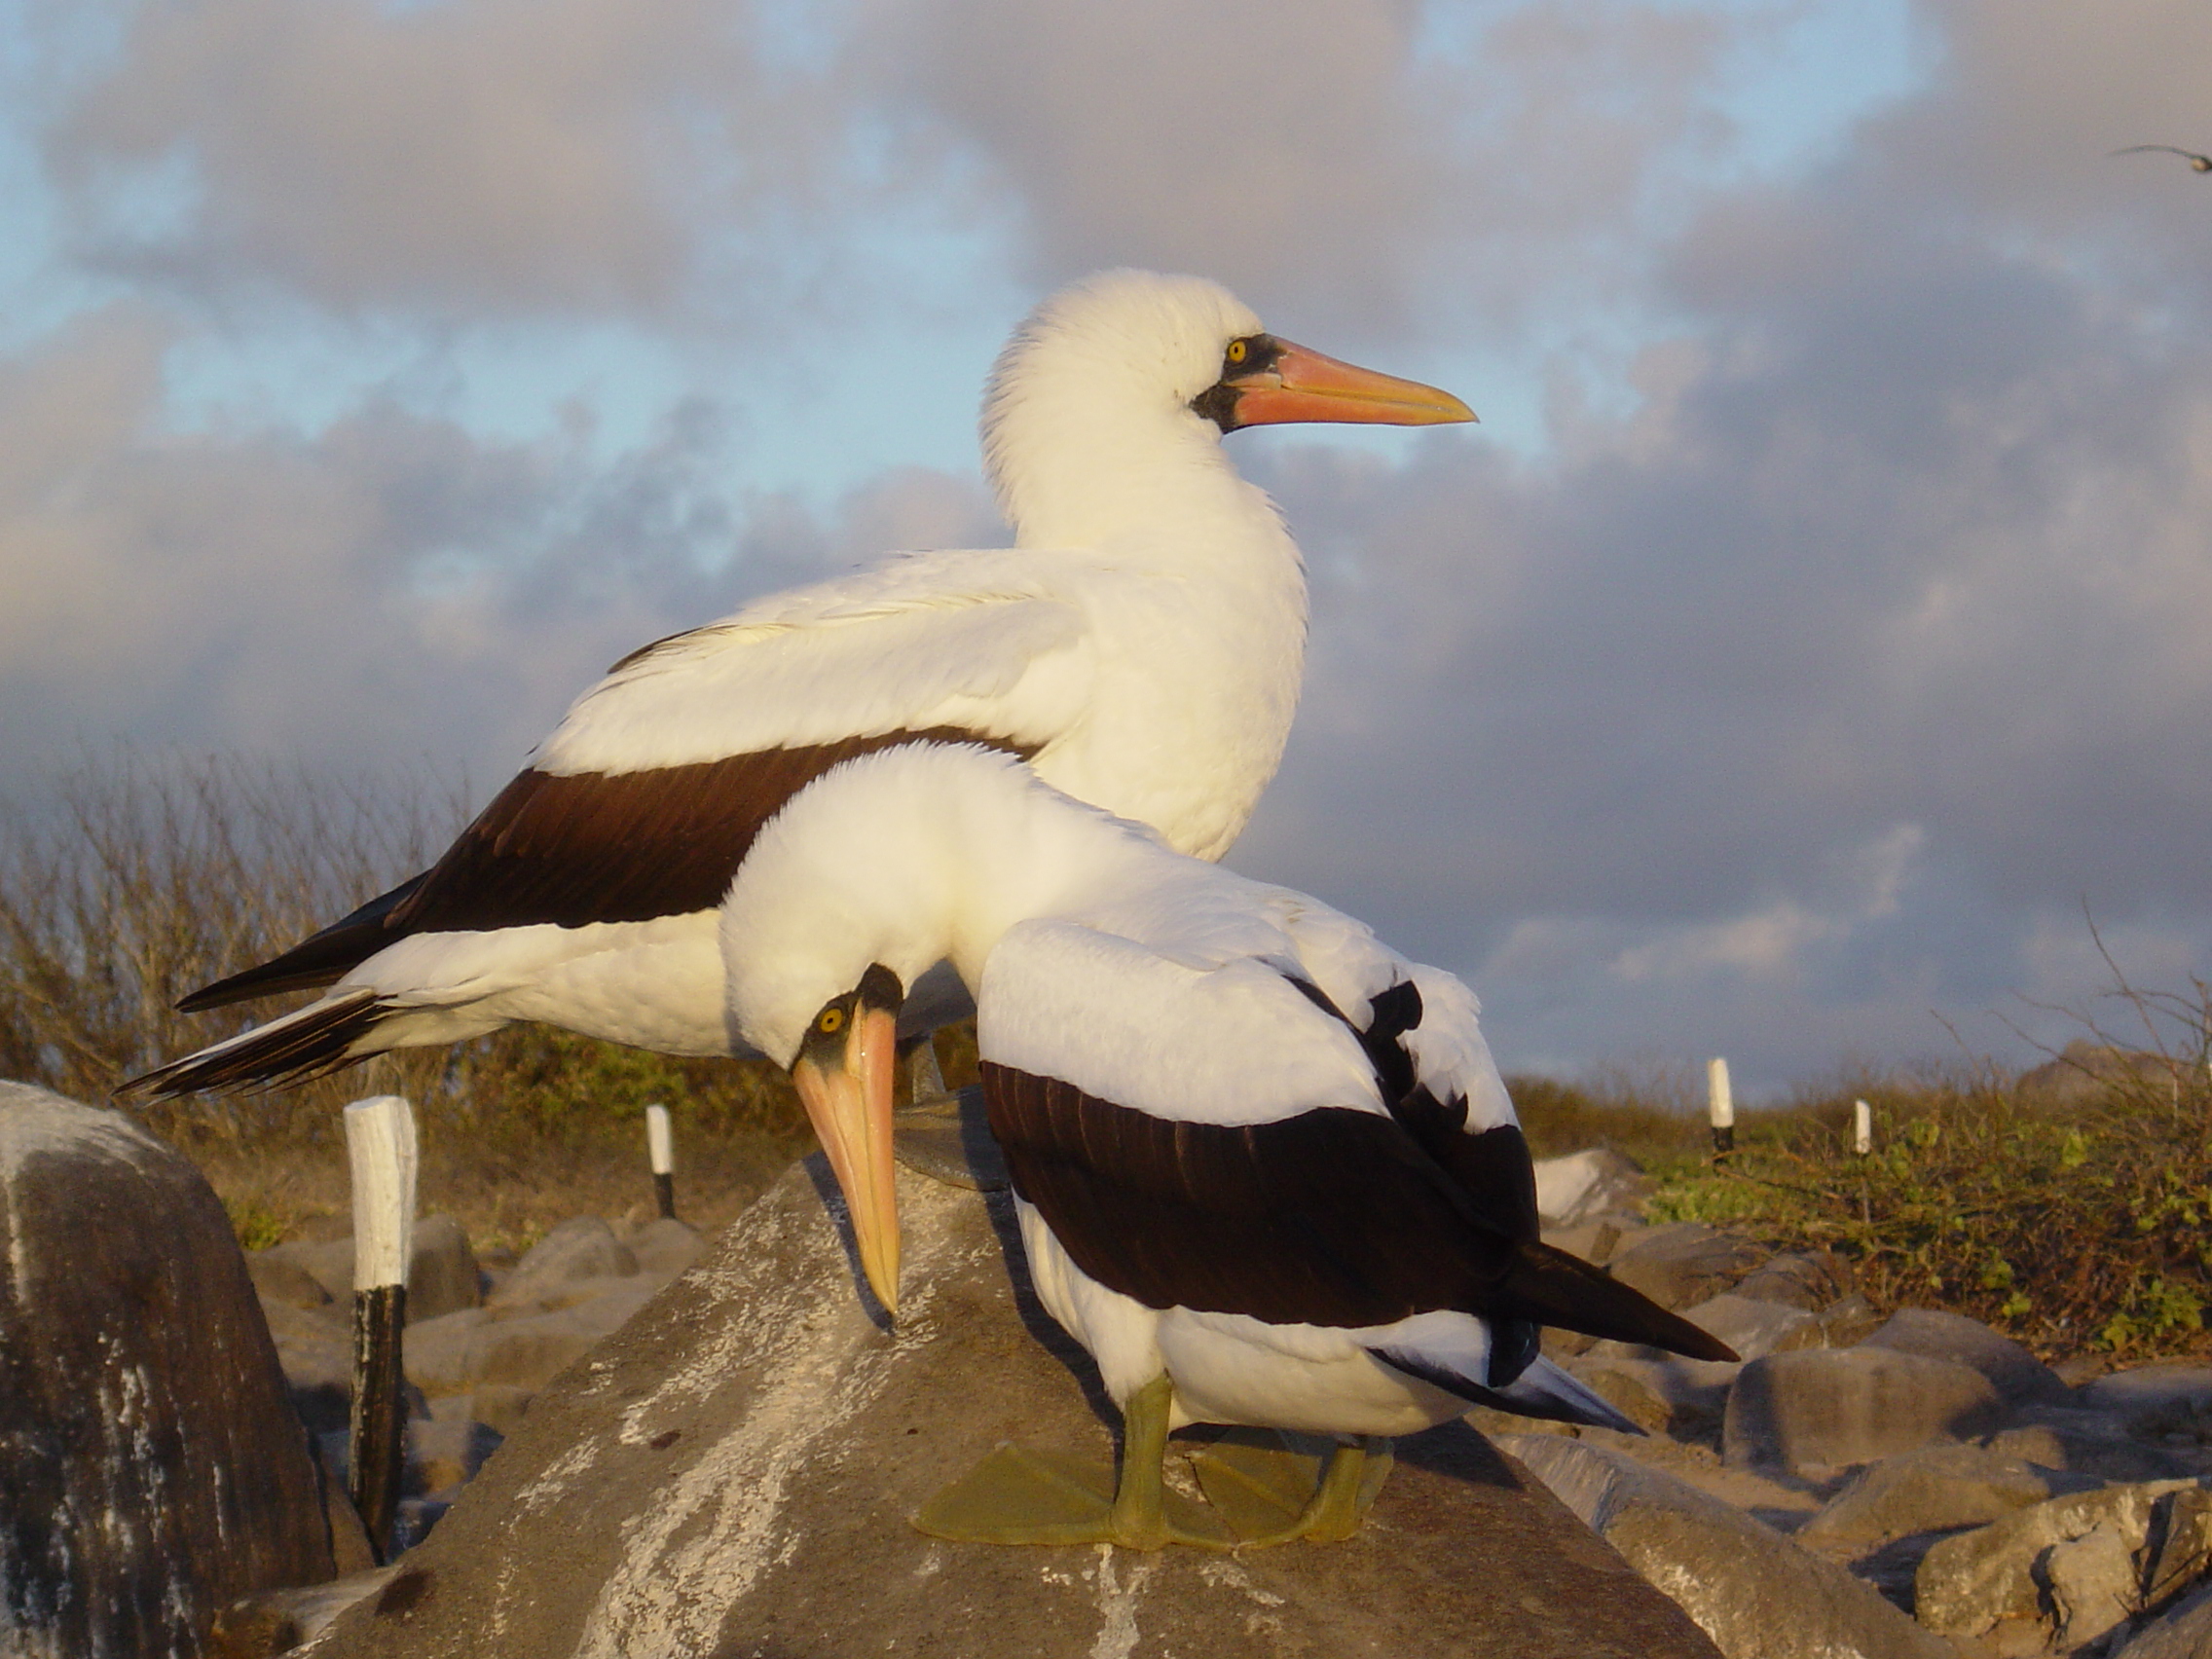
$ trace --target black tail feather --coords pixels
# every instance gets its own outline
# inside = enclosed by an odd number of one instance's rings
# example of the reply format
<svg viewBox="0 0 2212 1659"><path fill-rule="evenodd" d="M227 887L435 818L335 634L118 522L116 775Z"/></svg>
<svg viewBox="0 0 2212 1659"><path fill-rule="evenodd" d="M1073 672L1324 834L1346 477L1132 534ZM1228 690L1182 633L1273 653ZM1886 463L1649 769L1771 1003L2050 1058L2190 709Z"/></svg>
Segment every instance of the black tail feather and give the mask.
<svg viewBox="0 0 2212 1659"><path fill-rule="evenodd" d="M191 992L174 1005L179 1012L197 1013L262 996L325 987L394 940L386 921L427 879L424 871L379 897L276 957Z"/></svg>
<svg viewBox="0 0 2212 1659"><path fill-rule="evenodd" d="M349 1051L391 1014L391 1004L366 988L307 1008L126 1082L113 1092L120 1099L166 1099L196 1092L257 1091L310 1081L335 1072L363 1057Z"/></svg>
<svg viewBox="0 0 2212 1659"><path fill-rule="evenodd" d="M1497 1312L1595 1337L1654 1346L1696 1359L1733 1361L1740 1357L1726 1344L1581 1259L1541 1241L1520 1244L1498 1289Z"/></svg>

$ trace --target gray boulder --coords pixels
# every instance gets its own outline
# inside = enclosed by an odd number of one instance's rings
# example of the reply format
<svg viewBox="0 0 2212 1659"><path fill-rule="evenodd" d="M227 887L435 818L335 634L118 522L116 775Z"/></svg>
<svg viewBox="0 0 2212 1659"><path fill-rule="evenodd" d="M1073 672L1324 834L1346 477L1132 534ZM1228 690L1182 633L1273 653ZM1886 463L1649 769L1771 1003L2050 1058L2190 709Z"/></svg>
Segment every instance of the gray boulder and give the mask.
<svg viewBox="0 0 2212 1659"><path fill-rule="evenodd" d="M580 1280L631 1276L640 1272L638 1259L629 1247L616 1239L609 1225L598 1217L577 1217L557 1225L527 1252L490 1299L494 1306L512 1307L559 1294L564 1287Z"/></svg>
<svg viewBox="0 0 2212 1659"><path fill-rule="evenodd" d="M0 1651L32 1659L107 1655L193 1655L217 1612L245 1594L330 1578L335 1569L321 1486L224 1207L193 1165L122 1116L12 1082L0 1085Z"/></svg>
<svg viewBox="0 0 2212 1659"><path fill-rule="evenodd" d="M2162 1616L2139 1631L2113 1654L2113 1659L2203 1659L2212 1653L2212 1586L2206 1586L2180 1603Z"/></svg>
<svg viewBox="0 0 2212 1659"><path fill-rule="evenodd" d="M689 1269L706 1251L707 1241L698 1231L678 1218L656 1218L633 1232L623 1241L634 1255L640 1273L656 1278L670 1278Z"/></svg>
<svg viewBox="0 0 2212 1659"><path fill-rule="evenodd" d="M1538 1213L1553 1227L1570 1226L1605 1213L1632 1211L1651 1184L1639 1165L1623 1155L1606 1148L1596 1148L1534 1162Z"/></svg>
<svg viewBox="0 0 2212 1659"><path fill-rule="evenodd" d="M1798 1537L1882 1541L1919 1532L1981 1526L2053 1496L2093 1487L2089 1479L2029 1464L1977 1446L1944 1445L1921 1448L1868 1466L1853 1479L1798 1532Z"/></svg>
<svg viewBox="0 0 2212 1659"><path fill-rule="evenodd" d="M1096 1377L1009 1274L1005 1199L899 1174L906 1255L903 1313L896 1331L872 1323L856 1292L839 1218L818 1195L827 1178L817 1159L787 1176L719 1237L705 1260L532 1402L528 1416L384 1593L338 1615L316 1659L539 1659L543 1655L770 1654L789 1659L924 1650L975 1659L1288 1651L1555 1659L1712 1659L1705 1636L1513 1463L1458 1423L1406 1442L1367 1530L1347 1543L1222 1554L947 1545L914 1531L906 1517L1004 1438L1107 1456L1112 1439L1094 1407Z"/></svg>
<svg viewBox="0 0 2212 1659"><path fill-rule="evenodd" d="M2207 1472L2207 1458L2193 1443L2187 1448L2149 1443L2129 1432L2126 1419L2105 1411L2030 1406L2014 1414L2013 1424L1989 1440L1990 1447L2011 1456L2110 1481L2140 1482L2189 1478Z"/></svg>
<svg viewBox="0 0 2212 1659"><path fill-rule="evenodd" d="M411 1324L477 1308L482 1300L480 1269L463 1227L456 1217L441 1214L422 1217L414 1224L407 1290L407 1320Z"/></svg>
<svg viewBox="0 0 2212 1659"><path fill-rule="evenodd" d="M2054 1498L2015 1512L1986 1527L1943 1540L1927 1553L1915 1577L1915 1607L1922 1624L1943 1634L1975 1637L2006 1619L2036 1619L2049 1606L2061 1640L2071 1648L2101 1638L2123 1620L2201 1574L2212 1544L2202 1518L2212 1510L2202 1499L2209 1483L2185 1481L2115 1486Z"/></svg>
<svg viewBox="0 0 2212 1659"><path fill-rule="evenodd" d="M1689 1307L1726 1290L1767 1259L1768 1252L1749 1238L1694 1223L1677 1223L1642 1231L1623 1240L1606 1264L1613 1276L1669 1309Z"/></svg>
<svg viewBox="0 0 2212 1659"><path fill-rule="evenodd" d="M1887 1348L1967 1366L1984 1375L2009 1406L2068 1406L2074 1403L2073 1389L2023 1346L1975 1320L1951 1312L1921 1309L1902 1309L1864 1341L1864 1346Z"/></svg>
<svg viewBox="0 0 2212 1659"><path fill-rule="evenodd" d="M1718 1446L1729 1389L1740 1367L1730 1363L1698 1361L1667 1354L1657 1358L1605 1355L1596 1351L1568 1363L1572 1373L1644 1430L1677 1440ZM1516 1422L1504 1432L1528 1432L1525 1422Z"/></svg>
<svg viewBox="0 0 2212 1659"><path fill-rule="evenodd" d="M1936 1441L1975 1439L1999 1428L2007 1416L2000 1396L1985 1377L1969 1367L1889 1349L1862 1346L1849 1349L1807 1349L1771 1355L1745 1364L1731 1391L1724 1424L1723 1456L1730 1465L1779 1467L1798 1475L1874 1461Z"/></svg>
<svg viewBox="0 0 2212 1659"><path fill-rule="evenodd" d="M1950 1659L1953 1651L1839 1567L1819 1558L1739 1510L1628 1456L1585 1441L1549 1436L1511 1436L1499 1442L1652 1584L1682 1606L1729 1659Z"/></svg>
<svg viewBox="0 0 2212 1659"><path fill-rule="evenodd" d="M1751 1300L1776 1303L1812 1311L1825 1309L1853 1292L1850 1271L1834 1256L1825 1251L1817 1254L1793 1253L1773 1256L1735 1285L1735 1293Z"/></svg>
<svg viewBox="0 0 2212 1659"><path fill-rule="evenodd" d="M410 1324L480 1304L480 1269L461 1222L447 1214L419 1217L414 1224L409 1267L407 1315ZM325 1297L350 1310L355 1245L350 1234L328 1239L287 1242L254 1254L255 1282L266 1300L283 1300L313 1307L301 1288L301 1274L320 1287Z"/></svg>

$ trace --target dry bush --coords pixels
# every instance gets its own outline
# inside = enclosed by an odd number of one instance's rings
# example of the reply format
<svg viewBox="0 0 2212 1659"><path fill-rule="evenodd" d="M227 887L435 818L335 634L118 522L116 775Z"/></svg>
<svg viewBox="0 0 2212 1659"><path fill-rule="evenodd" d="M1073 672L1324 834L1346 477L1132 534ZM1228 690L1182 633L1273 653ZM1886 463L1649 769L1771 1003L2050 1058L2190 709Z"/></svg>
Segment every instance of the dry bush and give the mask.
<svg viewBox="0 0 2212 1659"><path fill-rule="evenodd" d="M266 1000L192 1016L172 1010L179 995L273 955L424 866L465 820L460 793L384 778L350 784L233 757L152 756L124 749L81 760L34 805L17 802L0 815L0 1074L98 1102L121 1081L306 999ZM424 1144L424 1207L456 1209L476 1229L525 1241L551 1222L545 1191L575 1204L636 1189L643 1105L660 1100L678 1115L687 1175L747 1195L808 1141L801 1113L779 1070L762 1062L675 1059L530 1026L446 1049L402 1051L315 1083L253 1095L145 1103L134 1114L203 1164L255 1242L345 1206L340 1108L366 1093L400 1092L415 1102Z"/></svg>

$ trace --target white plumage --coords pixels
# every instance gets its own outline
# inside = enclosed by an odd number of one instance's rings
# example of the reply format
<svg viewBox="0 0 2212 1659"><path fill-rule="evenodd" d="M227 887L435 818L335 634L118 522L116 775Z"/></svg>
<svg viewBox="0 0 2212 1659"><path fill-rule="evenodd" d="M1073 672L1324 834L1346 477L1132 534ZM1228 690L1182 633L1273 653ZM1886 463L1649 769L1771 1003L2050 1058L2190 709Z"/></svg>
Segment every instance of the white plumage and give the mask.
<svg viewBox="0 0 2212 1659"><path fill-rule="evenodd" d="M1180 855L1150 830L1067 798L1010 756L945 746L889 752L848 763L808 789L764 831L723 908L723 927L752 945L729 978L732 1018L748 1040L789 1063L826 1006L884 970L903 984L945 956L975 990L991 1120L1014 1170L1031 1271L1046 1307L1092 1351L1117 1401L1164 1374L1174 1384L1172 1422L1212 1421L1375 1435L1399 1435L1461 1414L1472 1401L1626 1427L1620 1416L1533 1351L1539 1322L1715 1349L1709 1338L1537 1242L1530 1160L1466 986L1385 948L1366 927L1313 900ZM1271 1192L1303 1216L1294 1226L1264 1212Z"/></svg>
<svg viewBox="0 0 2212 1659"><path fill-rule="evenodd" d="M131 1087L162 1093L300 1078L390 1048L451 1042L529 1019L673 1053L733 1052L723 981L730 953L745 947L715 914L760 821L844 753L904 739L980 739L1023 755L1059 789L1158 828L1173 846L1210 860L1233 842L1276 765L1298 697L1308 604L1300 555L1269 498L1235 473L1219 445L1224 429L1266 421L1322 419L1421 424L1472 418L1447 394L1334 363L1262 333L1257 318L1216 283L1119 271L1078 284L1045 303L1015 333L992 373L982 428L987 471L1017 542L1013 549L900 555L875 568L772 598L634 653L577 700L524 771L431 870L275 960L186 998L192 1010L283 989L329 987L325 1001L157 1071Z"/></svg>

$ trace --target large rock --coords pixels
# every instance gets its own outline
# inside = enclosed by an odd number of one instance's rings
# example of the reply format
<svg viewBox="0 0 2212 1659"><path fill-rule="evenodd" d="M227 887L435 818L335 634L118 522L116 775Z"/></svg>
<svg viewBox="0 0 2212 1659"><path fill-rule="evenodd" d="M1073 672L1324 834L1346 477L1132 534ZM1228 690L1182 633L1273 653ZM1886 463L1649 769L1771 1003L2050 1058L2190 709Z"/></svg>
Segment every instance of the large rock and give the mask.
<svg viewBox="0 0 2212 1659"><path fill-rule="evenodd" d="M1009 1277L1004 1201L900 1173L905 1238L904 1306L896 1331L873 1324L856 1292L843 1236L818 1195L819 1160L785 1178L720 1237L708 1258L546 1392L385 1592L338 1616L316 1659L756 1654L797 1659L915 1651L977 1659L1289 1652L1545 1659L1712 1659L1705 1637L1522 1471L1459 1423L1401 1444L1401 1459L1365 1530L1348 1543L1221 1554L948 1545L914 1532L906 1517L1001 1440L1017 1437L1107 1457L1112 1440L1094 1409L1096 1376Z"/></svg>
<svg viewBox="0 0 2212 1659"><path fill-rule="evenodd" d="M608 1222L596 1217L579 1217L563 1222L547 1233L517 1264L512 1273L501 1282L490 1300L497 1306L516 1306L559 1294L564 1287L587 1279L633 1276L640 1272L638 1259L630 1248L617 1239Z"/></svg>
<svg viewBox="0 0 2212 1659"><path fill-rule="evenodd" d="M2043 1467L1974 1445L1941 1445L1922 1448L1866 1467L1827 1503L1797 1536L1880 1541L1914 1533L1984 1525L2056 1495L2089 1488L2092 1480Z"/></svg>
<svg viewBox="0 0 2212 1659"><path fill-rule="evenodd" d="M1669 1309L1689 1307L1728 1289L1764 1261L1768 1253L1749 1238L1694 1223L1677 1223L1647 1230L1624 1241L1605 1264L1613 1275Z"/></svg>
<svg viewBox="0 0 2212 1659"><path fill-rule="evenodd" d="M1861 1346L1847 1349L1809 1349L1774 1354L1745 1364L1730 1393L1724 1426L1723 1456L1730 1465L1780 1467L1799 1475L1881 1459L1936 1441L1979 1438L2000 1426L2007 1414L1995 1387L1980 1373L1964 1366L1889 1349Z"/></svg>
<svg viewBox="0 0 2212 1659"><path fill-rule="evenodd" d="M2208 1585L2170 1609L2164 1616L2141 1630L2113 1655L2113 1659L2202 1659L2212 1652L2212 1585Z"/></svg>
<svg viewBox="0 0 2212 1659"><path fill-rule="evenodd" d="M462 1225L450 1215L419 1217L412 1230L407 1313L409 1322L433 1318L480 1304L480 1269ZM320 1287L325 1297L350 1310L355 1245L350 1234L335 1238L282 1243L257 1253L252 1261L255 1279L265 1300L278 1300L313 1306L301 1281L302 1275Z"/></svg>
<svg viewBox="0 0 2212 1659"><path fill-rule="evenodd" d="M1610 1149L1595 1148L1557 1158L1536 1161L1534 1167L1538 1211L1553 1227L1568 1227L1604 1213L1631 1211L1651 1183L1635 1161Z"/></svg>
<svg viewBox="0 0 2212 1659"><path fill-rule="evenodd" d="M2072 1406L2074 1391L2051 1370L2020 1345L1973 1319L1944 1310L1903 1308L1864 1341L1864 1346L1891 1349L1964 1365L1984 1375L2009 1406Z"/></svg>
<svg viewBox="0 0 2212 1659"><path fill-rule="evenodd" d="M2068 1646L2080 1646L2202 1572L2212 1548L2207 1483L2178 1481L2109 1487L2056 1498L2020 1510L1984 1528L1940 1541L1923 1558L1914 1582L1916 1614L1932 1631L1975 1637L2003 1620L2038 1617L2048 1599Z"/></svg>
<svg viewBox="0 0 2212 1659"><path fill-rule="evenodd" d="M335 1570L321 1489L242 1258L220 1201L190 1163L115 1112L91 1108L18 1083L0 1087L0 1652L22 1659L193 1655L218 1610L250 1592L327 1580Z"/></svg>
<svg viewBox="0 0 2212 1659"><path fill-rule="evenodd" d="M1618 1452L1579 1440L1534 1435L1509 1437L1501 1442L1587 1524L1695 1619L1729 1659L1952 1659L1950 1649L1839 1567L1816 1557L1751 1517L1675 1477Z"/></svg>

